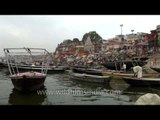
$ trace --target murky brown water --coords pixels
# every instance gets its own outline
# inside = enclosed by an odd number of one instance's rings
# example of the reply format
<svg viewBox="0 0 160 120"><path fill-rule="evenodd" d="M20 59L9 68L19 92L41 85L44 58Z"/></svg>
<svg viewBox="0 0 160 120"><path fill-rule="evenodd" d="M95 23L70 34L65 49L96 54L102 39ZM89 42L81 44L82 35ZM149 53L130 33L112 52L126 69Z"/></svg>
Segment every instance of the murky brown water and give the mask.
<svg viewBox="0 0 160 120"><path fill-rule="evenodd" d="M160 89L156 88L143 88L141 87L137 88L133 87L129 87L124 81L119 80L115 80L111 81L110 85L93 84L81 82L74 81L69 79L69 77L68 72L67 72L60 74L56 74L48 75L45 82L45 88L41 91L45 91L46 94L39 93L35 92L28 94L24 94L13 89L13 85L12 85L11 81L6 73L7 69L1 69L0 72L0 105L133 105L134 103L138 98L140 96L148 92L160 94ZM122 92L116 92L120 90Z"/></svg>

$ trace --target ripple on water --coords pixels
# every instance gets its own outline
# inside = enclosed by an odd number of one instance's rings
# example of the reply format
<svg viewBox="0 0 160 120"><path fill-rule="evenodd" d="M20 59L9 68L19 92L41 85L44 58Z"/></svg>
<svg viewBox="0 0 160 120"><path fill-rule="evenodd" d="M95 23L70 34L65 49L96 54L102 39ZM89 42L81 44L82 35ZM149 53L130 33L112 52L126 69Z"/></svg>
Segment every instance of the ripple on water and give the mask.
<svg viewBox="0 0 160 120"><path fill-rule="evenodd" d="M132 89L128 88L126 89L123 84L119 85L119 81L118 83L114 82L110 85L94 84L90 83L80 82L72 80L69 79L69 75L67 73L59 74L49 74L45 80L45 84L46 90L50 91L63 90L71 90L73 91L67 94L54 94L40 95L35 94L25 95L19 93L13 90L13 86L11 81L8 76L5 72L1 70L0 77L0 104L23 104L28 105L28 104L49 105L124 105L133 104L134 102L137 98L136 94L130 94L129 92L135 91L139 89L134 88ZM94 94L86 93L84 92L92 91L97 91L104 92L108 90L123 90L122 94L118 95L111 94L106 92L105 94ZM154 92L156 90L146 89L141 88L146 92L150 91ZM78 90L83 91L83 92L78 94L73 92L74 90ZM140 89L139 91L136 92L140 92Z"/></svg>

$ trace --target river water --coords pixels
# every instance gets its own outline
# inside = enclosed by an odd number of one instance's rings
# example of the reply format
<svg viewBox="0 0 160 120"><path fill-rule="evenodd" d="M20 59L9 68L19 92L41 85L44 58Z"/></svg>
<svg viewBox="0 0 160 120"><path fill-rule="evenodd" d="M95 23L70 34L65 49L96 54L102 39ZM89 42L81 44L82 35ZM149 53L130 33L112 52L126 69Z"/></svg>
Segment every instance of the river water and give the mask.
<svg viewBox="0 0 160 120"><path fill-rule="evenodd" d="M8 70L6 69L0 69L0 105L134 105L135 101L142 95L148 93L156 93L160 95L160 89L156 88L152 88L146 87L148 88L140 87L139 88L131 87L125 83L121 80L112 80L112 82L108 85L95 84L80 82L72 80L69 79L69 75L68 72L57 74L49 74L46 79L45 82L45 88L41 90L32 93L26 94L20 92L13 89L13 86L8 74L7 75Z"/></svg>

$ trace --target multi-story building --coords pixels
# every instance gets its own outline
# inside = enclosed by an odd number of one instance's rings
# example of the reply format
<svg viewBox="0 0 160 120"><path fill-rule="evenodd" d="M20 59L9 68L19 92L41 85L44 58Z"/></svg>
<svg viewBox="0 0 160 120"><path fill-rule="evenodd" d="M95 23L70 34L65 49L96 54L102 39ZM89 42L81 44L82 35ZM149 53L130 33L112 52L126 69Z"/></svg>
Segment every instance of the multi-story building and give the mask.
<svg viewBox="0 0 160 120"><path fill-rule="evenodd" d="M102 47L102 40L100 41L94 42L94 51L95 53L99 53L101 51Z"/></svg>
<svg viewBox="0 0 160 120"><path fill-rule="evenodd" d="M90 55L89 54L89 52L84 49L84 45L77 45L76 48L76 56L81 57Z"/></svg>
<svg viewBox="0 0 160 120"><path fill-rule="evenodd" d="M155 51L159 50L158 49L158 35L156 30L152 30L150 31L151 33L151 41L152 47L154 50Z"/></svg>
<svg viewBox="0 0 160 120"><path fill-rule="evenodd" d="M102 41L101 50L104 51L108 51L117 50L121 47L121 43L119 39L117 38L110 38L112 39L104 40Z"/></svg>
<svg viewBox="0 0 160 120"><path fill-rule="evenodd" d="M127 34L126 37L127 42L130 44L134 45L136 40L138 40L138 35L136 34Z"/></svg>

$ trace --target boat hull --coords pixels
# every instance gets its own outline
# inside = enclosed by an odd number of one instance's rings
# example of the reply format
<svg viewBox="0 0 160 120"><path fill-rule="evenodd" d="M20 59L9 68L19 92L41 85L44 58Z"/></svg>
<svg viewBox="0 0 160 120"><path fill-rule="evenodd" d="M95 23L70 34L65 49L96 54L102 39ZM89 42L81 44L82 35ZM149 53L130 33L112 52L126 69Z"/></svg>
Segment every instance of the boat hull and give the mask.
<svg viewBox="0 0 160 120"><path fill-rule="evenodd" d="M125 77L134 77L134 73L130 73L120 72L103 72L103 76L111 76L115 79L119 79ZM152 77L155 78L160 77L160 75L158 74L143 74L143 77L146 78Z"/></svg>
<svg viewBox="0 0 160 120"><path fill-rule="evenodd" d="M151 67L151 69L159 73L160 73L160 68L158 67Z"/></svg>
<svg viewBox="0 0 160 120"><path fill-rule="evenodd" d="M101 64L108 69L113 70L121 70L123 63L119 61L115 62L108 62ZM126 64L126 70L130 70L133 66L134 68L134 64L135 65L143 66L148 63L145 61L124 61L124 64Z"/></svg>
<svg viewBox="0 0 160 120"><path fill-rule="evenodd" d="M128 77L124 77L123 79L124 81L132 86L156 86L154 87L159 86L160 86L160 78L138 78Z"/></svg>
<svg viewBox="0 0 160 120"><path fill-rule="evenodd" d="M103 76L103 75L102 71L99 71L94 69L80 68L73 68L72 71L76 73L84 73L92 75L96 75Z"/></svg>
<svg viewBox="0 0 160 120"><path fill-rule="evenodd" d="M28 91L34 91L40 89L44 87L44 83L46 78L46 75L36 76L29 76L25 75L19 76L21 75L17 76L19 75L13 75L10 77L14 87L16 90L27 92Z"/></svg>
<svg viewBox="0 0 160 120"><path fill-rule="evenodd" d="M75 73L70 73L70 79L80 81L86 82L97 83L105 84L109 84L109 83L112 78L113 77L108 76L104 76L92 75L87 74Z"/></svg>

